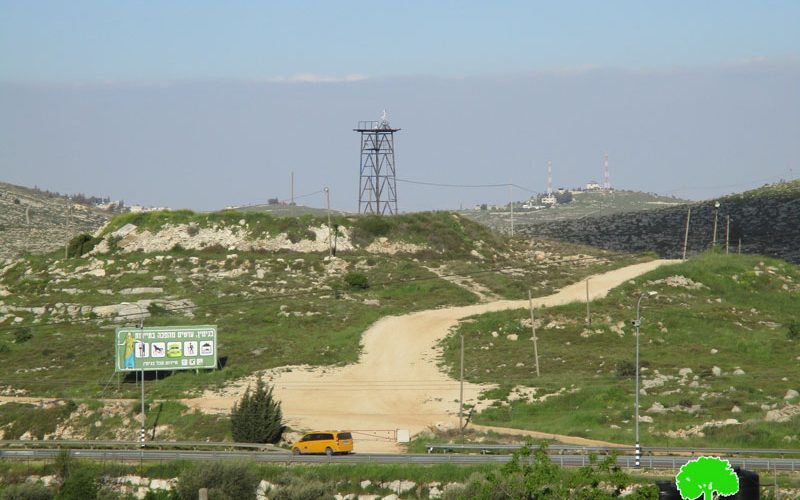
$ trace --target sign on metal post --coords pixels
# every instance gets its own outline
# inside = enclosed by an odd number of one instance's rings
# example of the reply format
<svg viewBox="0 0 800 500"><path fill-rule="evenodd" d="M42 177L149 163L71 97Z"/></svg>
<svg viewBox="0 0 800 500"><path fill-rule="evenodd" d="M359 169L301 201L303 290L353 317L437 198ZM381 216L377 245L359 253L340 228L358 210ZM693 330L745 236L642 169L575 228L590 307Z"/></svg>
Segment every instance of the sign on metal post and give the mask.
<svg viewBox="0 0 800 500"><path fill-rule="evenodd" d="M172 326L137 328L133 327L118 327L116 331L115 355L115 371L121 372L136 371L212 369L217 366L217 326L200 325L198 326Z"/></svg>

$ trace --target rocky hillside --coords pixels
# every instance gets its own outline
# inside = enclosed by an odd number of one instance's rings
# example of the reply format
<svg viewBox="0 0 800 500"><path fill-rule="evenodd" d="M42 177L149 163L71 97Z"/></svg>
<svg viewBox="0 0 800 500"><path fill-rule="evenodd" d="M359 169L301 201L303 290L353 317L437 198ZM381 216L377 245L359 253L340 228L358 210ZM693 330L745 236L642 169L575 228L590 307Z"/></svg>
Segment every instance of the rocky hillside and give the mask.
<svg viewBox="0 0 800 500"><path fill-rule="evenodd" d="M39 253L49 252L63 247L70 238L80 233L94 233L111 217L108 213L71 202L65 197L0 182L0 259L16 256L24 252Z"/></svg>
<svg viewBox="0 0 800 500"><path fill-rule="evenodd" d="M518 228L519 233L530 236L558 239L620 251L640 252L653 250L663 257L678 258L682 256L688 208L692 208L688 244L688 254L693 255L711 248L713 240L714 216L714 200L702 202L648 211L633 212L604 216L589 216L581 219L530 223ZM720 248L725 249L727 218L730 217L730 251L737 251L741 239L741 251L745 253L769 255L800 264L800 181L765 186L759 189L718 199L720 204L717 228L717 243Z"/></svg>
<svg viewBox="0 0 800 500"><path fill-rule="evenodd" d="M473 417L476 423L582 436L620 443L632 443L634 436L633 408L636 332L630 321L636 317L637 302L641 299L641 438L645 446L800 448L800 323L796 315L800 307L800 267L764 256L730 255L709 252L678 264L663 266L626 283L591 304L591 321L587 321L584 303L537 310L536 325L542 376L531 374L531 353L517 344L531 338L531 319L527 309L490 313L469 318L444 342L445 356L451 375L458 373L461 335L467 338L465 378L474 382L499 384L487 397L498 401Z"/></svg>
<svg viewBox="0 0 800 500"><path fill-rule="evenodd" d="M423 213L384 218L336 215L330 233L326 217L275 218L267 214L226 211L205 214L166 211L120 215L109 223L81 257L64 258L60 253L0 259L0 435L8 439L72 437L133 439L137 431L133 398L138 397L134 378L114 378L114 327L144 319L144 326L214 324L218 326L221 369L189 373L161 373L157 385L148 374L147 394L159 411L147 414L154 419L153 436L165 439L226 439L230 431L225 416L195 414L177 400L264 369L298 364L341 365L358 359L362 331L382 316L449 305L464 305L494 298L523 298L529 289L541 296L582 277L642 259L634 256L546 241L511 240L477 223L451 213ZM54 397L44 409L19 397ZM329 256L329 240L336 253Z"/></svg>

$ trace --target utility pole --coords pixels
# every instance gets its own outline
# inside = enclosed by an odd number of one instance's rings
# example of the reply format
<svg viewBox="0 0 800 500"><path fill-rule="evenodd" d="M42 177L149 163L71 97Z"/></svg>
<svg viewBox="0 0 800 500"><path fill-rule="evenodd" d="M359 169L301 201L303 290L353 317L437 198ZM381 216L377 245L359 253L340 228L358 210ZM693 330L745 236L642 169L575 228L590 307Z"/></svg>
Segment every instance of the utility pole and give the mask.
<svg viewBox="0 0 800 500"><path fill-rule="evenodd" d="M324 189L326 196L326 204L327 214L328 230L329 234L328 235L329 257L333 257L332 236L331 216L330 211L330 191L328 187L325 187Z"/></svg>
<svg viewBox="0 0 800 500"><path fill-rule="evenodd" d="M687 251L688 243L688 239L690 223L691 213L691 207L689 207L687 215L684 241L683 252L683 260L686 260Z"/></svg>
<svg viewBox="0 0 800 500"><path fill-rule="evenodd" d="M514 234L514 212L513 189L513 182L511 179L509 183L510 201L510 207L511 229L511 235L513 238Z"/></svg>
<svg viewBox="0 0 800 500"><path fill-rule="evenodd" d="M727 255L729 252L729 244L730 224L730 215L726 215L726 244L725 246Z"/></svg>
<svg viewBox="0 0 800 500"><path fill-rule="evenodd" d="M68 257L69 235L70 234L69 230L70 226L71 210L71 205L69 201L69 197L67 195L66 199L67 207L67 214L65 228L66 226L65 249L64 258L67 259Z"/></svg>
<svg viewBox="0 0 800 500"><path fill-rule="evenodd" d="M295 204L294 197L294 173L295 172L291 171L291 185L290 206L290 215L294 215L294 208Z"/></svg>
<svg viewBox="0 0 800 500"><path fill-rule="evenodd" d="M737 253L740 254L741 254L741 238L739 238L738 241L738 249Z"/></svg>
<svg viewBox="0 0 800 500"><path fill-rule="evenodd" d="M589 278L587 278L586 281L586 296L587 324L590 328L591 326L591 311L590 307L589 286Z"/></svg>
<svg viewBox="0 0 800 500"><path fill-rule="evenodd" d="M460 339L461 343L460 348L460 395L459 418L459 429L461 437L463 438L464 425L463 424L463 413L464 375L464 337L462 332Z"/></svg>
<svg viewBox="0 0 800 500"><path fill-rule="evenodd" d="M536 374L538 378L540 375L540 371L538 354L537 339L535 326L533 305L532 300L531 290L529 288L528 292L529 300L529 307L531 319L532 333L532 339L534 343L534 352L535 358Z"/></svg>

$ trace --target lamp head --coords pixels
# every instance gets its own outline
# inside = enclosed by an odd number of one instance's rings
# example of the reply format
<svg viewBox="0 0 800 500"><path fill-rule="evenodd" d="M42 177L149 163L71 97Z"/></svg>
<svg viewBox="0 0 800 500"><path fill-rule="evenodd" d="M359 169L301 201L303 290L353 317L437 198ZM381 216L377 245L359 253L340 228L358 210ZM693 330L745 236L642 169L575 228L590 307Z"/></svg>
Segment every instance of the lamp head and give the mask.
<svg viewBox="0 0 800 500"><path fill-rule="evenodd" d="M714 207L718 209L720 206L720 205L719 201L715 201L714 206Z"/></svg>

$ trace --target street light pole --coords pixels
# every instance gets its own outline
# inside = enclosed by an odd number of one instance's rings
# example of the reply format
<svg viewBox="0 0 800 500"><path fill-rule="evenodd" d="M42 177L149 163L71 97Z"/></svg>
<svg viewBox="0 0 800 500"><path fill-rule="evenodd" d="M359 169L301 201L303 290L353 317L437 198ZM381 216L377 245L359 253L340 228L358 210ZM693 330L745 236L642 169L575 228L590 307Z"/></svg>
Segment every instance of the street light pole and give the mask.
<svg viewBox="0 0 800 500"><path fill-rule="evenodd" d="M714 212L714 222L713 237L712 248L716 248L717 232L717 228L718 212L720 205L719 201L715 201L714 206L715 211Z"/></svg>
<svg viewBox="0 0 800 500"><path fill-rule="evenodd" d="M143 355L140 364L141 404L140 408L141 414L140 441L140 447L145 448L145 409L144 372ZM123 302L122 305L134 305L138 307L140 311L139 325L140 333L140 337L143 333L143 325L145 314L142 306L138 303ZM140 338L137 342L142 353L144 353L144 342Z"/></svg>
<svg viewBox="0 0 800 500"><path fill-rule="evenodd" d="M463 426L463 406L464 408L463 399L464 373L464 337L462 332L460 339L460 387L459 410L459 429L460 435L463 439L464 424Z"/></svg>
<svg viewBox="0 0 800 500"><path fill-rule="evenodd" d="M635 373L635 461L635 468L640 468L641 454L639 423L639 395L640 349L640 326L641 322L640 309L641 302L644 297L656 295L656 292L652 292L642 293L637 301L636 312L636 319L634 323L636 330Z"/></svg>

